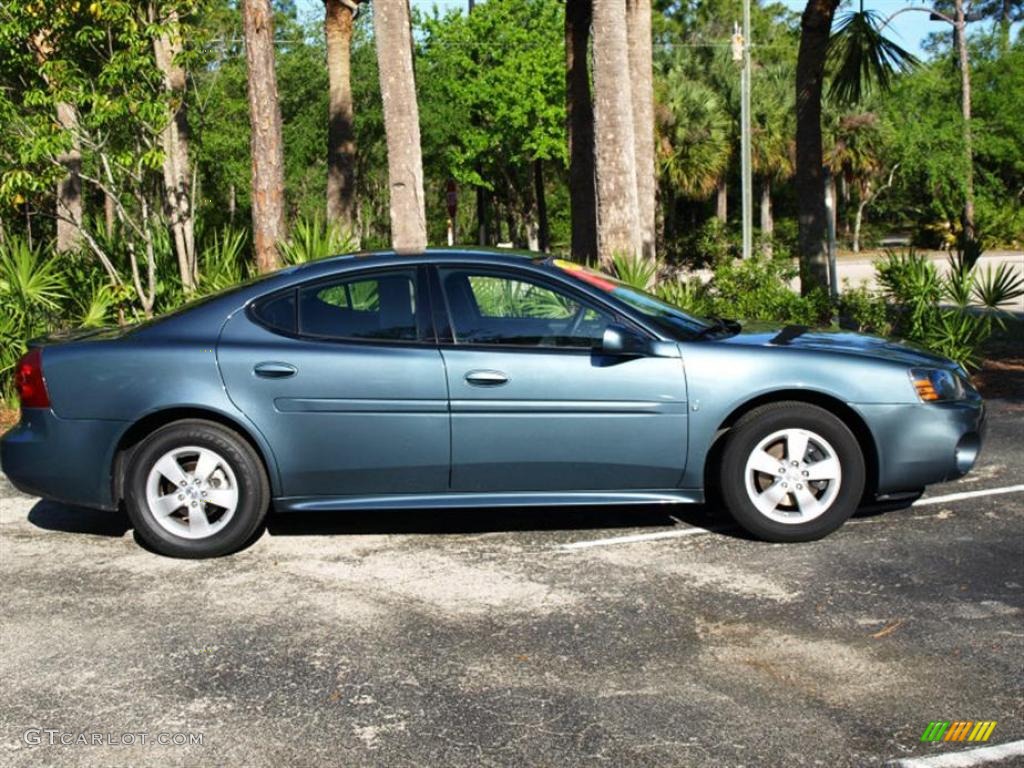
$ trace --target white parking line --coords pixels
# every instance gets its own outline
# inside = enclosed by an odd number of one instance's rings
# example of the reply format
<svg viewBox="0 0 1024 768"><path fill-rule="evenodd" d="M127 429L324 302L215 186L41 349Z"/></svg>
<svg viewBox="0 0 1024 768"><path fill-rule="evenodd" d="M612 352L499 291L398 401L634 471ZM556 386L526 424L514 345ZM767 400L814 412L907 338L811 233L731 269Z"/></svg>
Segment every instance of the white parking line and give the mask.
<svg viewBox="0 0 1024 768"><path fill-rule="evenodd" d="M687 528L650 533L581 541L559 545L559 549L567 551L612 545L633 543L708 534L715 532L721 529L708 529L692 527Z"/></svg>
<svg viewBox="0 0 1024 768"><path fill-rule="evenodd" d="M556 548L562 551L572 551L597 547L636 543L702 535L718 532L726 529L718 528L685 527L685 528L643 534L639 534L580 541L556 545ZM1020 492L1024 492L1024 484L1012 486L958 493L920 499L914 502L912 507L952 502L979 497Z"/></svg>
<svg viewBox="0 0 1024 768"><path fill-rule="evenodd" d="M938 755L931 757L899 759L885 763L891 768L969 768L1014 757L1024 756L1024 740L1020 740L1003 744L984 747L961 752Z"/></svg>
<svg viewBox="0 0 1024 768"><path fill-rule="evenodd" d="M979 497L1020 492L1024 491L1024 484L1011 486L974 491L950 494L942 496L922 498L914 502L912 506L921 506L937 504Z"/></svg>

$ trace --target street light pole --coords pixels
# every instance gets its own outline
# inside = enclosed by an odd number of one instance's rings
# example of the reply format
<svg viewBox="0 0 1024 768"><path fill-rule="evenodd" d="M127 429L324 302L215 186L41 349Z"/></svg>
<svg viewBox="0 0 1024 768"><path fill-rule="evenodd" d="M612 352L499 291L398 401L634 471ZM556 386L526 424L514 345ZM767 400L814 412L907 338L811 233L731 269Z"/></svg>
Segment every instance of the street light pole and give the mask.
<svg viewBox="0 0 1024 768"><path fill-rule="evenodd" d="M751 108L751 0L744 0L743 5L741 96L741 196L742 218L742 255L745 260L752 257L752 219L753 213L752 190Z"/></svg>

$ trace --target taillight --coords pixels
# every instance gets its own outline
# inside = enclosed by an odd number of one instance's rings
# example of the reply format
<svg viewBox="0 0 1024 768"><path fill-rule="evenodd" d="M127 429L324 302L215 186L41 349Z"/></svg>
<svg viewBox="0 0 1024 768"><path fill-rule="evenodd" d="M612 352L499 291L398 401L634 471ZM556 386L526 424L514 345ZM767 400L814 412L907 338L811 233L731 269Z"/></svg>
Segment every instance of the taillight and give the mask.
<svg viewBox="0 0 1024 768"><path fill-rule="evenodd" d="M50 403L43 375L40 349L36 348L31 350L19 360L16 366L14 380L22 408L50 408Z"/></svg>

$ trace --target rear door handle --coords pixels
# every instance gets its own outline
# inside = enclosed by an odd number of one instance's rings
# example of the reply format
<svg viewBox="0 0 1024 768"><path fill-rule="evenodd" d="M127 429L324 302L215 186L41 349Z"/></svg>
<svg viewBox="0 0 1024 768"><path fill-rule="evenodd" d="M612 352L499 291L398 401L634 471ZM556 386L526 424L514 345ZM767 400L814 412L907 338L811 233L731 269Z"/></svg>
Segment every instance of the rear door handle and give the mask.
<svg viewBox="0 0 1024 768"><path fill-rule="evenodd" d="M509 377L505 373L494 370L475 370L468 372L465 376L465 381L471 385L478 386L500 386L505 384L509 381Z"/></svg>
<svg viewBox="0 0 1024 768"><path fill-rule="evenodd" d="M254 366L254 372L257 376L265 378L285 378L293 376L297 373L297 368L291 364L280 362L263 362Z"/></svg>

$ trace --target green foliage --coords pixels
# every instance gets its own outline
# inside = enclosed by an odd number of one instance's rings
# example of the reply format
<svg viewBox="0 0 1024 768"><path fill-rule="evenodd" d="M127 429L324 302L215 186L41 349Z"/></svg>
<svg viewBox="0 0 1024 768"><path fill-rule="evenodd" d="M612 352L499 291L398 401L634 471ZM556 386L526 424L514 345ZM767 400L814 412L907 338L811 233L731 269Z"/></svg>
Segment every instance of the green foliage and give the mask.
<svg viewBox="0 0 1024 768"><path fill-rule="evenodd" d="M854 288L850 287L848 281L844 281L844 288L839 298L838 311L840 326L851 330L883 336L890 336L891 330L888 308L884 295L863 285Z"/></svg>
<svg viewBox="0 0 1024 768"><path fill-rule="evenodd" d="M311 217L299 220L293 227L289 241L279 244L278 249L285 264L299 264L352 252L357 247L354 238L337 227L326 223L316 214Z"/></svg>
<svg viewBox="0 0 1024 768"><path fill-rule="evenodd" d="M41 248L32 248L21 238L8 237L0 246L0 382L7 382L11 370L26 348L27 341L46 332L49 325L59 317L62 303L67 297L67 285L56 260L46 258Z"/></svg>
<svg viewBox="0 0 1024 768"><path fill-rule="evenodd" d="M214 233L199 255L200 273L200 289L205 294L218 292L240 282L250 276L249 262L245 258L245 250L247 235L246 231L226 227L219 233Z"/></svg>
<svg viewBox="0 0 1024 768"><path fill-rule="evenodd" d="M1004 305L1024 295L1024 278L1007 264L981 269L976 263L982 252L979 243L964 243L958 252L950 257L947 274L942 275L927 256L913 251L891 252L876 264L878 282L894 305L891 315L894 333L969 367L977 367L979 350L995 328L1005 326Z"/></svg>
<svg viewBox="0 0 1024 768"><path fill-rule="evenodd" d="M613 265L614 271L619 280L633 287L643 290L649 289L657 276L658 270L658 263L651 259L639 258L619 253L613 256Z"/></svg>
<svg viewBox="0 0 1024 768"><path fill-rule="evenodd" d="M841 103L858 104L873 85L883 91L889 90L894 76L898 73L907 71L918 63L913 55L883 34L883 17L875 11L861 9L856 12L849 12L841 16L829 42L828 58L832 79L830 96Z"/></svg>

